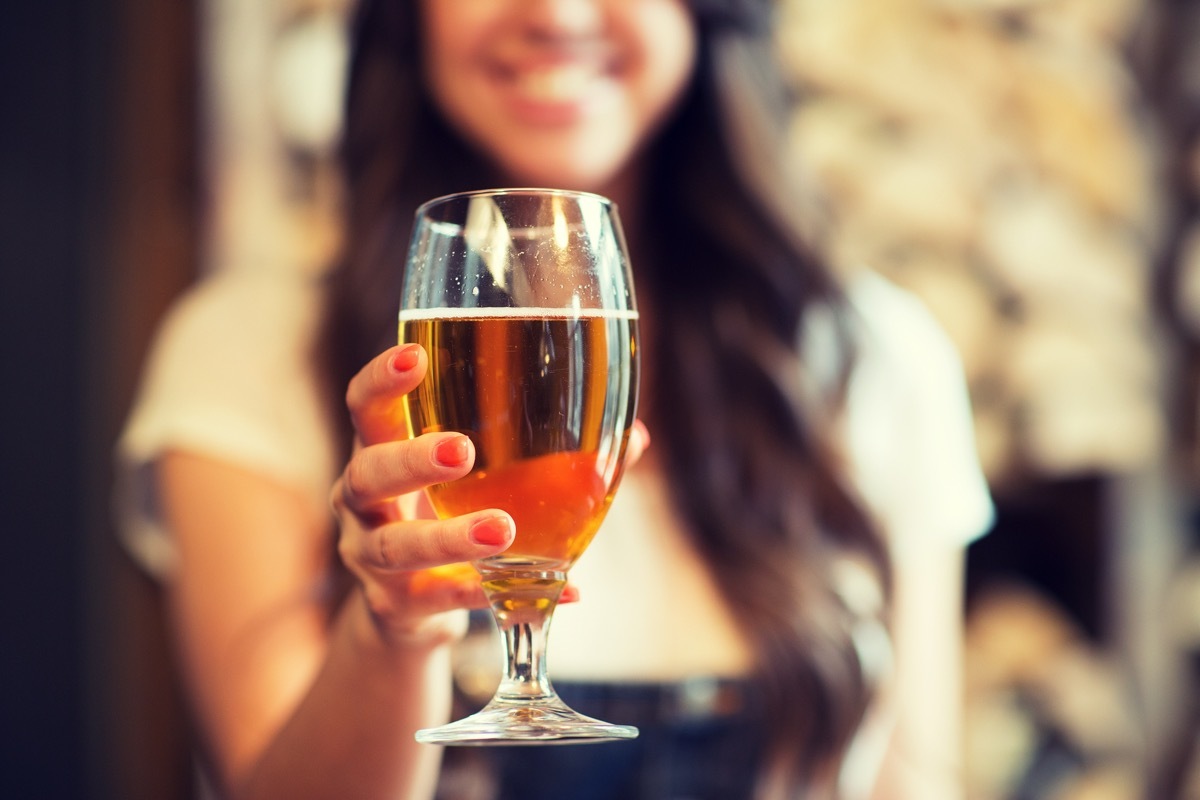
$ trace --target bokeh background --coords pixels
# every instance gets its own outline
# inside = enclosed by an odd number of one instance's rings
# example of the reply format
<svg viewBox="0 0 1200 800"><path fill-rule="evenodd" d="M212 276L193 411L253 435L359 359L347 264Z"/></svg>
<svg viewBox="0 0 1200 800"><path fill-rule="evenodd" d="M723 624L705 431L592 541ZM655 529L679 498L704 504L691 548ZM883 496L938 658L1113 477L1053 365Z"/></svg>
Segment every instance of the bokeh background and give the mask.
<svg viewBox="0 0 1200 800"><path fill-rule="evenodd" d="M922 297L956 342L968 372L981 454L1000 512L995 530L968 552L966 777L970 800L1195 800L1200 797L1200 429L1200 4L1187 0L781 0L780 46L802 101L792 128L795 159L810 176L812 229L828 259L841 270L876 268ZM274 264L317 270L338 244L336 142L347 0L55 0L5 5L0 32L0 469L0 524L4 539L0 797L180 799L193 796L188 734L153 586L115 546L110 507L110 453L155 323L173 296L204 270Z"/></svg>

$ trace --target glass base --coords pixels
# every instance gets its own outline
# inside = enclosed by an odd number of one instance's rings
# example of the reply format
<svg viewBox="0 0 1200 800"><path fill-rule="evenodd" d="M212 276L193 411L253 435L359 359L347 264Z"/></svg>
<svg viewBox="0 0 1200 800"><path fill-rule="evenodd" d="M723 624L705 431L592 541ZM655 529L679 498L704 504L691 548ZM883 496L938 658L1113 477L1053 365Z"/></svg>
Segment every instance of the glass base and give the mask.
<svg viewBox="0 0 1200 800"><path fill-rule="evenodd" d="M574 712L557 697L535 701L529 700L512 701L495 699L475 714L440 727L420 730L416 734L416 740L421 743L466 746L485 746L595 743L633 739L639 735L636 727L608 723Z"/></svg>

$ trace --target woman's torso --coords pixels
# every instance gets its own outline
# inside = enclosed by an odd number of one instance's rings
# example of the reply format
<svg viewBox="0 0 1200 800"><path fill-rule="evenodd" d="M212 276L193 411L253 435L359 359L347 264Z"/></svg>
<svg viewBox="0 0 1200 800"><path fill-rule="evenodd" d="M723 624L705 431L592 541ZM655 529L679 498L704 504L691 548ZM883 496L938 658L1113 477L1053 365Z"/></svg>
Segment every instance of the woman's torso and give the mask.
<svg viewBox="0 0 1200 800"><path fill-rule="evenodd" d="M673 508L656 458L650 454L628 471L600 530L569 576L579 588L581 600L557 609L550 640L549 660L553 676L580 680L671 681L700 676L743 676L752 668L750 649L718 591L712 576L689 539L683 522Z"/></svg>

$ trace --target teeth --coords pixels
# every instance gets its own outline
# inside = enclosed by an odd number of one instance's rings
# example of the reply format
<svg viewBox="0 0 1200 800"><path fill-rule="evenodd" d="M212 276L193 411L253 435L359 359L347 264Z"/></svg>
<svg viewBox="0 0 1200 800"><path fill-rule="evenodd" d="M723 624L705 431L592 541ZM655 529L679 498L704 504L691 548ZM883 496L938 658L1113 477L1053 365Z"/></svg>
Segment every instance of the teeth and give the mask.
<svg viewBox="0 0 1200 800"><path fill-rule="evenodd" d="M596 69L578 64L551 67L524 73L518 79L520 89L532 98L545 101L557 101L573 99L583 93L597 76Z"/></svg>

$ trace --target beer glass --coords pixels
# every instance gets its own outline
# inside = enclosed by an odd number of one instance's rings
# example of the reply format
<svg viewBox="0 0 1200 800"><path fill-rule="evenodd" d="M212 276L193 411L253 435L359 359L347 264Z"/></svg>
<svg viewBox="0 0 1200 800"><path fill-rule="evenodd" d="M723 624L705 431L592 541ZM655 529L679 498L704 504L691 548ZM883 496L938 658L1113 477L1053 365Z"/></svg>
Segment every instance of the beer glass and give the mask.
<svg viewBox="0 0 1200 800"><path fill-rule="evenodd" d="M598 530L618 486L635 411L638 380L638 319L626 247L614 204L599 195L555 190L507 189L458 194L429 201L418 209L403 282L398 339L421 344L429 354L429 370L424 382L404 399L409 435L451 430L469 435L477 451L474 467L465 478L427 488L428 498L441 518L494 507L507 511L516 523L515 541L504 553L475 562L504 644L503 678L492 700L478 713L443 726L417 732L418 741L439 744L522 744L635 738L636 728L598 721L571 710L556 694L547 675L546 640L550 621L570 568Z"/></svg>

